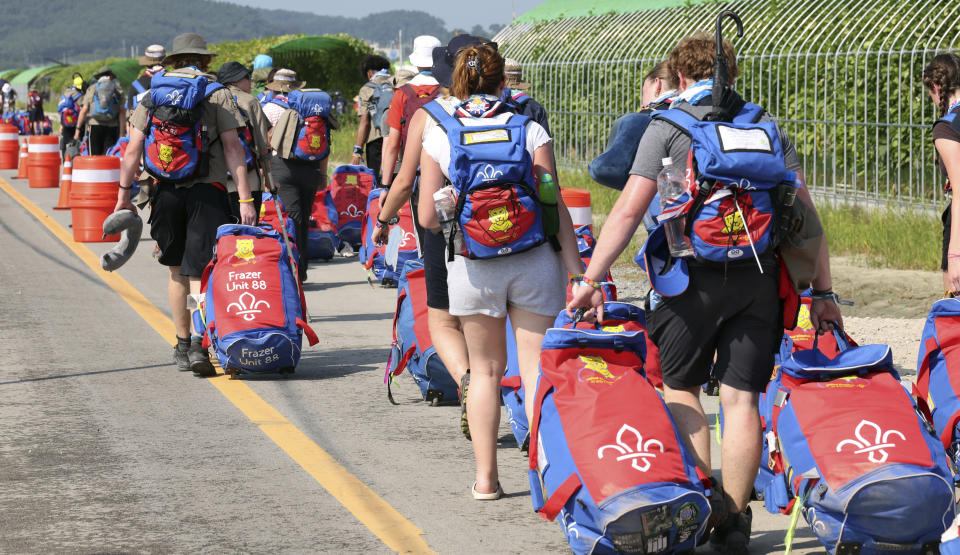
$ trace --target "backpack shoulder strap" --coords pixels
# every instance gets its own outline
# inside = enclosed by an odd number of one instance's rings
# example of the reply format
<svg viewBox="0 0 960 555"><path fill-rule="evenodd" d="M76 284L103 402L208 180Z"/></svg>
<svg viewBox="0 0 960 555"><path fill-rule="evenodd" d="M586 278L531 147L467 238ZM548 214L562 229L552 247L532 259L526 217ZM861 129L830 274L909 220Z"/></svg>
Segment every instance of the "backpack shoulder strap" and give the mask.
<svg viewBox="0 0 960 555"><path fill-rule="evenodd" d="M422 107L427 113L437 124L439 126L446 131L460 125L462 125L437 102L433 100Z"/></svg>
<svg viewBox="0 0 960 555"><path fill-rule="evenodd" d="M766 112L762 107L754 103L746 102L741 110L733 119L733 123L758 123Z"/></svg>
<svg viewBox="0 0 960 555"><path fill-rule="evenodd" d="M651 115L655 119L662 120L672 125L686 135L690 135L689 128L692 125L700 121L699 119L683 109L679 106L666 110L656 111Z"/></svg>
<svg viewBox="0 0 960 555"><path fill-rule="evenodd" d="M217 82L208 82L205 89L204 94L204 99L207 99L214 93L218 90L225 88L221 83Z"/></svg>
<svg viewBox="0 0 960 555"><path fill-rule="evenodd" d="M147 90L144 86L140 81L139 79L132 81L132 85L135 90L139 93L143 93Z"/></svg>

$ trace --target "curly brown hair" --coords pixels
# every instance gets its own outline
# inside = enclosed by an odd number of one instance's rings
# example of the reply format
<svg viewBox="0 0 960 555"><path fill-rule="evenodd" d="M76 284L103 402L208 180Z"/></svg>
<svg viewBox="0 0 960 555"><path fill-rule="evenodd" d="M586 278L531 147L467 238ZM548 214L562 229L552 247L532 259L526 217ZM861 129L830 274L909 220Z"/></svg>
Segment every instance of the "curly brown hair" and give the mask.
<svg viewBox="0 0 960 555"><path fill-rule="evenodd" d="M179 69L190 66L194 66L205 72L208 68L212 60L212 56L208 55L192 54L179 54L181 55L168 56L165 61L165 65L170 65L175 69Z"/></svg>
<svg viewBox="0 0 960 555"><path fill-rule="evenodd" d="M473 94L498 94L501 85L504 81L504 59L493 46L486 44L469 46L460 50L455 60L451 90L454 97L464 99Z"/></svg>
<svg viewBox="0 0 960 555"><path fill-rule="evenodd" d="M928 90L933 91L935 85L939 87L939 116L945 116L949 106L949 100L952 94L960 89L960 57L952 53L936 55L923 71L923 82Z"/></svg>
<svg viewBox="0 0 960 555"><path fill-rule="evenodd" d="M687 79L700 80L713 77L713 72L716 54L716 44L715 39L703 32L699 32L692 36L682 39L671 52L667 61L670 73L676 79L678 74L684 75ZM739 75L735 49L729 41L723 40L723 47L724 56L727 62L728 74L731 84Z"/></svg>

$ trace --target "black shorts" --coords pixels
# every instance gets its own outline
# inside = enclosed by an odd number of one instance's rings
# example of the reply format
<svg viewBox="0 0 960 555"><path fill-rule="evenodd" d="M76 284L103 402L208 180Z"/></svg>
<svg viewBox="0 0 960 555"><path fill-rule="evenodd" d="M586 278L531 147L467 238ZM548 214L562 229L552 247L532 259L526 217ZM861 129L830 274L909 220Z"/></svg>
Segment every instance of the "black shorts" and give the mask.
<svg viewBox="0 0 960 555"><path fill-rule="evenodd" d="M676 297L664 298L660 305L647 315L648 331L653 342L659 349L664 383L674 389L687 389L701 385L708 380L712 362L715 375L721 383L742 391L763 392L772 374L775 353L783 333L778 287L778 272L767 270L762 275L754 264L742 264L716 267L690 263L690 283L686 292Z"/></svg>
<svg viewBox="0 0 960 555"><path fill-rule="evenodd" d="M229 192L228 194L231 213L232 218L231 222L240 223L241 221L239 197L239 192ZM252 191L253 205L257 217L258 222L262 204L262 191Z"/></svg>
<svg viewBox="0 0 960 555"><path fill-rule="evenodd" d="M229 223L231 218L227 191L210 184L195 184L189 187L176 187L170 183L158 183L153 192L149 220L151 237L157 242L160 252L159 262L166 266L181 266L181 276L201 277L204 269L212 258L217 229L221 225Z"/></svg>
<svg viewBox="0 0 960 555"><path fill-rule="evenodd" d="M948 254L951 232L951 223L952 218L951 211L951 203L949 203L942 215L943 229L942 249L941 270L946 272L948 268Z"/></svg>
<svg viewBox="0 0 960 555"><path fill-rule="evenodd" d="M42 122L44 118L44 112L42 106L36 106L29 109L28 113L29 121L32 122Z"/></svg>
<svg viewBox="0 0 960 555"><path fill-rule="evenodd" d="M427 301L427 307L443 310L449 310L449 301L447 281L447 272L445 256L445 241L442 233L435 234L428 230L423 233L424 240L421 244L424 265Z"/></svg>

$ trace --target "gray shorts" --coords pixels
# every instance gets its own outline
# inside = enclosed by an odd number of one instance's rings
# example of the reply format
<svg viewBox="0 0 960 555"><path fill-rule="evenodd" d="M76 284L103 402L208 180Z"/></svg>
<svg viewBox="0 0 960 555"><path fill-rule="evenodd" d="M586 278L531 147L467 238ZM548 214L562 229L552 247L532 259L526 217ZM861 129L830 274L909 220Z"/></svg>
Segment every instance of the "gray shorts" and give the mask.
<svg viewBox="0 0 960 555"><path fill-rule="evenodd" d="M503 319L508 315L507 307L511 306L536 314L553 317L565 308L568 275L559 254L547 243L525 252L491 259L473 260L460 256L447 263L448 274L449 312L455 316L467 316L481 314Z"/></svg>

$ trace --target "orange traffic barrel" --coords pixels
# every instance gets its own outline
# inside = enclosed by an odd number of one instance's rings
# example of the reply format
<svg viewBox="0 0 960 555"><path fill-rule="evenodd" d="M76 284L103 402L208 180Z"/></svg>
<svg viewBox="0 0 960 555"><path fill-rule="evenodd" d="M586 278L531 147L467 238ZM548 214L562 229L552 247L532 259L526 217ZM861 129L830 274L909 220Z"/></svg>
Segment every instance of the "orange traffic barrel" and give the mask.
<svg viewBox="0 0 960 555"><path fill-rule="evenodd" d="M102 238L104 220L113 212L117 202L121 163L120 159L112 156L80 156L73 160L70 206L72 211L72 225L75 242L117 242L120 238L119 234Z"/></svg>
<svg viewBox="0 0 960 555"><path fill-rule="evenodd" d="M569 188L560 187L563 200L569 211L575 228L586 225L592 225L592 220L591 197L589 191L583 189Z"/></svg>
<svg viewBox="0 0 960 555"><path fill-rule="evenodd" d="M0 170L6 170L17 169L19 160L19 136L17 127L12 125L0 125Z"/></svg>
<svg viewBox="0 0 960 555"><path fill-rule="evenodd" d="M61 210L70 209L70 195L72 179L72 163L70 155L66 154L61 173L60 192L57 205L53 208L56 210Z"/></svg>
<svg viewBox="0 0 960 555"><path fill-rule="evenodd" d="M28 155L27 144L24 137L24 141L20 143L20 148L18 158L18 173L15 179L24 179L28 177Z"/></svg>
<svg viewBox="0 0 960 555"><path fill-rule="evenodd" d="M31 135L28 140L28 169L29 187L34 188L53 188L59 186L61 167L60 169L59 137L52 135Z"/></svg>

